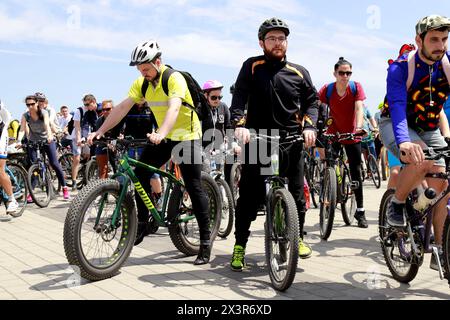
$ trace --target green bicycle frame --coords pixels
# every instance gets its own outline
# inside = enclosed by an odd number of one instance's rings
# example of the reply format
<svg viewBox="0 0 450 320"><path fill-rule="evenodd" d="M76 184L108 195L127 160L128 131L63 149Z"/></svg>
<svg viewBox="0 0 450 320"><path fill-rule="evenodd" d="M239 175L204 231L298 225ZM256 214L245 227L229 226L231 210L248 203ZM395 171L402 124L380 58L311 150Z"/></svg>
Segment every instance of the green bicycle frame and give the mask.
<svg viewBox="0 0 450 320"><path fill-rule="evenodd" d="M171 189L176 185L184 187L183 181L176 178L171 172L167 172L138 161L129 157L128 154L124 154L119 163L119 169L117 173L112 176L113 180L121 176L123 180L122 187L111 221L111 225L115 226L120 216L120 210L121 204L126 196L129 185L133 183L134 187L148 209L160 226L166 226L166 222L164 221L166 209L168 202L168 196ZM160 213L155 207L152 201L149 197L136 176L131 166L141 167L153 173L156 173L163 177L168 178L168 185L164 192L163 200L163 208ZM103 195L96 221L96 225L98 224L107 198L107 194ZM186 222L195 218L194 216L190 217L184 218L180 221Z"/></svg>

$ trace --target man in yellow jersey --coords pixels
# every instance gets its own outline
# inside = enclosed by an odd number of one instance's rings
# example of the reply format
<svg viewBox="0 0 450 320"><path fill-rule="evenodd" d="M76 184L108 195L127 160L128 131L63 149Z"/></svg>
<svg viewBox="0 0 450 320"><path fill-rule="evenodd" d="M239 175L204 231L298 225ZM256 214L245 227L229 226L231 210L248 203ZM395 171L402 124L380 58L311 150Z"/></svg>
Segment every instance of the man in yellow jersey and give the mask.
<svg viewBox="0 0 450 320"><path fill-rule="evenodd" d="M183 156L179 164L185 185L192 201L194 211L200 230L200 250L194 265L208 264L213 241L210 237L208 199L201 186L201 170L202 166L201 153L201 140L202 134L200 122L196 113L182 103L193 104L187 84L181 73L173 71L168 80L168 94L165 93L162 84L162 75L169 68L162 63L161 57L162 51L156 41L150 40L140 44L132 51L130 66L136 66L141 75L132 85L127 98L115 107L98 131L91 134L87 139L90 144L95 137L99 138L116 125L124 118L135 103L147 102L155 116L159 129L154 133L151 128L141 128L147 130L149 141L154 144L146 147L142 154L140 161L159 167L166 163L172 155L177 156L174 150L182 150ZM136 238L135 245L139 244L145 236L146 226L149 219L149 212L141 198L137 194L136 199L138 211L138 233ZM140 168L136 168L135 173L147 193L150 194L150 183L151 173ZM149 83L147 90L142 90L145 80Z"/></svg>

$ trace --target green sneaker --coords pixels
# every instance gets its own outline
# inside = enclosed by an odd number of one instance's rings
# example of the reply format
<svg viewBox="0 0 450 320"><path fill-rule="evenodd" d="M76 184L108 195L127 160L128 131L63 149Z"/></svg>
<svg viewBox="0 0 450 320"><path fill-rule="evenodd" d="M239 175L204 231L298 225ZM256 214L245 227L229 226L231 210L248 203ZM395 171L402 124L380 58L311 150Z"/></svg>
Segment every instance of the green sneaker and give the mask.
<svg viewBox="0 0 450 320"><path fill-rule="evenodd" d="M231 262L231 269L234 271L242 271L242 270L245 266L245 258L244 260L245 252L245 248L239 245L235 245L234 247L233 254Z"/></svg>
<svg viewBox="0 0 450 320"><path fill-rule="evenodd" d="M299 242L299 249L298 247L299 256L301 259L305 259L310 257L312 254L312 248L305 242L300 237Z"/></svg>

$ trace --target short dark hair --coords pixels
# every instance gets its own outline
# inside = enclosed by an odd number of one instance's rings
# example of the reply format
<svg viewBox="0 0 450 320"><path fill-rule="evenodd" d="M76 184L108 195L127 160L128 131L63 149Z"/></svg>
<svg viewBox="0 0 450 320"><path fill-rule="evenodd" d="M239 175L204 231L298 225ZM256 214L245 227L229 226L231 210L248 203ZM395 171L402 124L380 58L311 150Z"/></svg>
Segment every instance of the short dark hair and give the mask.
<svg viewBox="0 0 450 320"><path fill-rule="evenodd" d="M38 101L37 97L34 95L30 95L26 96L26 97L24 101L25 102L28 100L34 100L36 102Z"/></svg>
<svg viewBox="0 0 450 320"><path fill-rule="evenodd" d="M449 31L449 28L445 26L437 29L429 30L419 35L423 42L424 41L426 34L430 31L437 31L442 32Z"/></svg>
<svg viewBox="0 0 450 320"><path fill-rule="evenodd" d="M62 111L62 109L68 109L68 107L64 105L60 107L60 111Z"/></svg>
<svg viewBox="0 0 450 320"><path fill-rule="evenodd" d="M83 97L83 102L84 102L91 101L89 102L95 101L95 102L97 101L94 95L90 94L88 94Z"/></svg>
<svg viewBox="0 0 450 320"><path fill-rule="evenodd" d="M350 67L351 68L352 68L352 64L348 61L343 58L345 57L340 57L338 61L335 65L334 67L334 71L338 71L336 70L341 66L345 65L349 65Z"/></svg>

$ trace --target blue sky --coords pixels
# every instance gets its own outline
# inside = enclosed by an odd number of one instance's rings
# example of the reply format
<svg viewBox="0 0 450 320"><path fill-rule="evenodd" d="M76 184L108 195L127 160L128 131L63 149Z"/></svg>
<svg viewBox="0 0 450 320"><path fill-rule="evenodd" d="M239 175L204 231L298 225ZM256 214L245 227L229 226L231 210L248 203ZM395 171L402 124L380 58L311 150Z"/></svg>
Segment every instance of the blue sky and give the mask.
<svg viewBox="0 0 450 320"><path fill-rule="evenodd" d="M163 49L163 61L178 69L190 71L201 84L209 79L218 79L228 88L234 82L242 64L248 57L262 54L257 39L257 29L265 19L275 16L287 21L291 30L288 47L288 60L308 68L317 89L334 79L332 73L334 64L341 55L353 63L353 80L360 81L367 95L366 103L373 111L384 96L387 60L396 57L401 44L414 42L414 26L421 17L434 13L450 16L450 0L418 1L361 1L231 0L211 1L197 0L96 0L92 1L54 0L35 1L23 0L1 0L0 8L0 97L15 117L19 117L25 108L23 100L26 95L38 91L46 93L52 106L58 109L63 103L73 109L81 105L82 95L92 92L98 100L111 99L118 103L125 97L131 84L139 75L136 69L128 66L130 54L135 45L144 40L157 39ZM224 90L224 103L231 104L231 97L228 90Z"/></svg>

